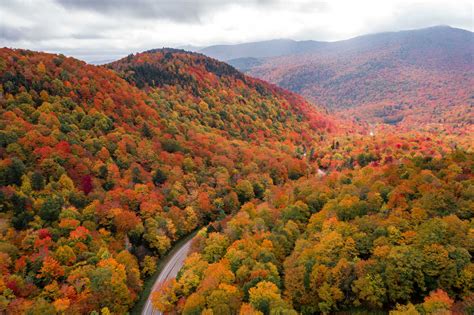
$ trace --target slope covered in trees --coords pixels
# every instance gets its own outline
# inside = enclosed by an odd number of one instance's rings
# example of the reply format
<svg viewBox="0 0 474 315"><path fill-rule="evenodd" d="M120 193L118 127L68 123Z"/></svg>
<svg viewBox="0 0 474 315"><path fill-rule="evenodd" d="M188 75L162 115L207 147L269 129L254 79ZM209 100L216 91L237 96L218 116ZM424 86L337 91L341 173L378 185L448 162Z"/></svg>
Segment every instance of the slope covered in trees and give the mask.
<svg viewBox="0 0 474 315"><path fill-rule="evenodd" d="M232 218L215 225L213 230L202 230L195 241L194 249L177 278L166 283L154 295L154 304L161 310L189 314L328 314L348 312L406 314L471 314L474 310L474 237L473 154L460 149L448 150L439 142L421 135L402 138L386 134L380 137L337 138L329 151L336 162L325 177L300 178L298 182L272 188L263 200L249 200Z"/></svg>
<svg viewBox="0 0 474 315"><path fill-rule="evenodd" d="M160 309L192 314L198 313L287 314L360 310L435 313L450 309L457 312L472 312L473 272L473 134L468 130L408 131L395 126L341 125L293 93L244 75L229 66L199 54L167 49L133 55L100 68L63 56L21 50L0 49L0 311L15 314L68 314L127 313L142 290L143 283L175 241L212 221L211 227L200 232L192 254L177 279L165 284L152 300Z"/></svg>
<svg viewBox="0 0 474 315"><path fill-rule="evenodd" d="M89 65L65 56L3 48L0 54L0 312L40 314L87 314L100 311L121 314L129 310L142 290L143 280L153 272L157 262L178 239L204 224L238 210L249 199L263 199L267 189L276 184L280 185L315 171L315 166L303 158L305 151L314 156L313 138L325 142L328 131L335 128L332 119L318 112L300 97L260 81L246 77L231 67L200 55L170 50L153 51L128 57L109 66L117 71Z"/></svg>
<svg viewBox="0 0 474 315"><path fill-rule="evenodd" d="M296 92L317 103L327 107L350 118L354 117L363 121L388 123L393 124L399 123L415 127L422 123L445 123L461 126L473 123L474 71L473 53L474 49L474 37L473 32L441 26L425 29L363 36L347 40L327 43L319 43L309 50L302 48L299 53L292 52L280 57L229 60L250 74ZM258 57L251 54L245 57Z"/></svg>
<svg viewBox="0 0 474 315"><path fill-rule="evenodd" d="M231 66L197 53L192 53L174 49L160 49L130 56L108 65L128 81L138 87L147 90L160 103L159 97L164 101L173 98L176 93L183 94L179 100L188 108L186 112L182 112L183 119L191 119L200 115L199 122L203 125L214 128L220 129L232 136L247 138L256 133L275 136L287 134L289 130L304 134L307 125L299 123L307 121L312 129L321 130L331 130L333 126L333 120L318 112L300 96L264 82L244 75Z"/></svg>

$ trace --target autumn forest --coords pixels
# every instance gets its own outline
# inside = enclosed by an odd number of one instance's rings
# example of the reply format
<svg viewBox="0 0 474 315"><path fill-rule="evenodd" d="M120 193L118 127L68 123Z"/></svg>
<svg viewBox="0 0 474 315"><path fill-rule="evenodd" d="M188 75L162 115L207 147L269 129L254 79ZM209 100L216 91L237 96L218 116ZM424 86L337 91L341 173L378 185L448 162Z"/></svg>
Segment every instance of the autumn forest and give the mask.
<svg viewBox="0 0 474 315"><path fill-rule="evenodd" d="M351 119L350 111L340 115L295 93L240 72L232 66L199 53L168 48L145 51L102 65L92 65L71 57L22 49L0 48L0 314L116 314L139 313L149 293L153 308L167 314L393 314L473 314L474 308L474 129L472 123L472 87L458 75L455 82L442 75L436 78L451 83L448 92L436 94L443 102L432 106L448 106L446 99L456 94L454 107L442 108L442 120L413 119L426 116L427 111L416 104L425 102L417 91L413 107L402 108L412 118L402 124ZM177 275L150 289L172 249L188 235L194 235L187 257ZM390 98L406 87L395 86L383 99ZM337 104L336 88L324 96ZM458 84L463 91L457 92L450 87ZM274 68L269 76L277 76L280 70ZM409 73L419 80L424 73Z"/></svg>

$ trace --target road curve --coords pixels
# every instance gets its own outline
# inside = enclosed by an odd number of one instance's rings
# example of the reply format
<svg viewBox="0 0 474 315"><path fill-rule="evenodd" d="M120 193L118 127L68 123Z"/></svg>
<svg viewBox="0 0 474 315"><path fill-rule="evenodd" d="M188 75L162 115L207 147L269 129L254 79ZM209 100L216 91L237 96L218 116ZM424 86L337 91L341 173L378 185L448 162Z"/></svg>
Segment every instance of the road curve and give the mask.
<svg viewBox="0 0 474 315"><path fill-rule="evenodd" d="M183 265L184 261L187 256L193 239L191 238L183 244L179 250L175 252L166 264L160 273L154 284L149 296L141 313L143 315L161 315L161 312L153 308L151 300L152 293L156 290L159 285L168 279L175 278Z"/></svg>

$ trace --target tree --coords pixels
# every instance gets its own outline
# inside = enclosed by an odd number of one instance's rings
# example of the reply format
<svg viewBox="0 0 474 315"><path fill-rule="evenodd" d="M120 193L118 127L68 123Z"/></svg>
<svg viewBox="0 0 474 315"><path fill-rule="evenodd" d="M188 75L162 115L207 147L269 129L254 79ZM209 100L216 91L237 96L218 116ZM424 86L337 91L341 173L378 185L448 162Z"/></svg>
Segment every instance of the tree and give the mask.
<svg viewBox="0 0 474 315"><path fill-rule="evenodd" d="M265 190L265 188L263 184L258 182L254 182L253 184L253 188L255 197L259 199L263 199Z"/></svg>
<svg viewBox="0 0 474 315"><path fill-rule="evenodd" d="M141 291L143 283L140 277L140 272L138 263L137 258L133 255L127 250L122 250L115 258L118 263L125 266L126 276L126 281L127 287L134 291L131 292L137 293Z"/></svg>
<svg viewBox="0 0 474 315"><path fill-rule="evenodd" d="M237 195L236 192L232 191L231 191L224 197L223 202L224 200L224 208L226 212L227 213L231 213L237 211L239 207L239 200Z"/></svg>
<svg viewBox="0 0 474 315"><path fill-rule="evenodd" d="M136 228L138 224L142 223L141 222L140 218L133 212L128 210L123 210L119 209L118 213L116 213L113 219L115 227L116 227L118 232L125 233L127 233Z"/></svg>
<svg viewBox="0 0 474 315"><path fill-rule="evenodd" d="M310 214L308 206L303 202L301 201L297 201L296 203L287 207L283 210L282 216L285 222L291 220L295 221L304 222L308 219Z"/></svg>
<svg viewBox="0 0 474 315"><path fill-rule="evenodd" d="M354 219L355 217L365 215L367 212L367 205L365 201L362 201L356 196L345 195L338 205L336 209L337 213L337 217L341 220L346 221Z"/></svg>
<svg viewBox="0 0 474 315"><path fill-rule="evenodd" d="M127 287L126 282L127 277L125 267L112 258L109 258L102 260L97 264L97 268L92 269L88 273L88 277L90 280L90 285L91 295L87 301L97 309L100 307L107 307L111 312L120 313L124 313L129 308L133 301L133 297Z"/></svg>
<svg viewBox="0 0 474 315"><path fill-rule="evenodd" d="M39 62L37 66L37 71L42 74L46 73L46 68L43 62Z"/></svg>
<svg viewBox="0 0 474 315"><path fill-rule="evenodd" d="M237 184L235 188L235 192L237 193L239 201L242 204L254 198L254 192L252 184L247 180L242 180L237 183Z"/></svg>
<svg viewBox="0 0 474 315"><path fill-rule="evenodd" d="M138 167L134 167L132 170L132 179L133 183L138 184L143 183L142 178L141 172L139 168Z"/></svg>
<svg viewBox="0 0 474 315"><path fill-rule="evenodd" d="M74 184L70 177L65 174L62 174L58 182L60 185L62 189L63 195L67 195L75 189Z"/></svg>
<svg viewBox="0 0 474 315"><path fill-rule="evenodd" d="M412 297L417 287L423 288L425 287L423 271L422 270L422 261L420 253L414 248L406 246L393 247L386 261L387 266L385 272L388 296L393 301L398 301L402 300L407 301Z"/></svg>
<svg viewBox="0 0 474 315"><path fill-rule="evenodd" d="M424 310L425 310L426 314L451 314L450 310L454 302L447 293L440 289L430 292L429 296L425 297L425 299L422 305Z"/></svg>
<svg viewBox="0 0 474 315"><path fill-rule="evenodd" d="M257 310L251 305L247 303L243 303L241 306L240 312L239 315L263 315L263 313Z"/></svg>
<svg viewBox="0 0 474 315"><path fill-rule="evenodd" d="M356 293L357 299L355 304L366 303L370 307L376 307L381 308L386 300L386 291L384 283L382 277L378 274L373 275L367 274L363 277L359 278L353 282L352 287L352 292Z"/></svg>
<svg viewBox="0 0 474 315"><path fill-rule="evenodd" d="M176 281L175 279L171 279L162 283L157 289L157 290L152 293L152 303L154 308L163 312L169 312L174 309L174 305L178 299L175 292ZM192 297L188 298L190 304L192 301ZM186 310L186 304L184 308Z"/></svg>
<svg viewBox="0 0 474 315"><path fill-rule="evenodd" d="M71 303L69 298L57 298L53 303L54 307L58 313L65 313L69 307Z"/></svg>
<svg viewBox="0 0 474 315"><path fill-rule="evenodd" d="M219 285L218 289L212 291L206 298L207 308L212 310L214 314L229 314L236 313L239 308L241 301L241 295L237 287L224 283Z"/></svg>
<svg viewBox="0 0 474 315"><path fill-rule="evenodd" d="M56 196L47 196L39 211L39 216L44 220L50 223L57 220L58 218L63 205L63 201L62 197Z"/></svg>
<svg viewBox="0 0 474 315"><path fill-rule="evenodd" d="M89 175L87 175L82 178L81 185L82 190L86 196L93 190L92 177Z"/></svg>
<svg viewBox="0 0 474 315"><path fill-rule="evenodd" d="M207 261L211 263L216 262L224 255L229 244L229 239L224 235L219 233L210 233L208 237L205 242L205 246L203 252L203 256Z"/></svg>
<svg viewBox="0 0 474 315"><path fill-rule="evenodd" d="M33 190L38 191L42 190L44 187L44 178L42 174L40 172L36 171L32 174L31 183L31 185Z"/></svg>
<svg viewBox="0 0 474 315"><path fill-rule="evenodd" d="M266 314L270 314L270 310L275 309L281 307L286 307L286 304L281 297L279 291L278 287L273 283L268 281L261 281L254 287L249 290L249 301L252 306L256 309Z"/></svg>
<svg viewBox="0 0 474 315"><path fill-rule="evenodd" d="M9 161L2 161L2 164L0 166L0 186L14 185L21 186L21 178L23 175L26 168L24 164L20 159L14 157Z"/></svg>
<svg viewBox="0 0 474 315"><path fill-rule="evenodd" d="M150 128L147 123L144 123L141 130L142 134L145 138L151 139L153 136L152 130Z"/></svg>
<svg viewBox="0 0 474 315"><path fill-rule="evenodd" d="M146 277L150 276L155 273L157 265L156 258L157 257L146 255L142 263L142 274Z"/></svg>
<svg viewBox="0 0 474 315"><path fill-rule="evenodd" d="M76 256L74 252L70 246L66 245L62 246L60 246L56 249L55 253L55 257L61 264L66 265L72 265L76 260Z"/></svg>
<svg viewBox="0 0 474 315"><path fill-rule="evenodd" d="M54 279L56 279L64 275L65 272L63 268L59 263L58 261L53 258L49 256L47 257L46 257L41 268L40 273L37 278L45 278L48 282Z"/></svg>
<svg viewBox="0 0 474 315"><path fill-rule="evenodd" d="M161 185L165 183L167 179L167 176L165 172L160 169L157 169L154 174L153 177L153 183L157 186Z"/></svg>

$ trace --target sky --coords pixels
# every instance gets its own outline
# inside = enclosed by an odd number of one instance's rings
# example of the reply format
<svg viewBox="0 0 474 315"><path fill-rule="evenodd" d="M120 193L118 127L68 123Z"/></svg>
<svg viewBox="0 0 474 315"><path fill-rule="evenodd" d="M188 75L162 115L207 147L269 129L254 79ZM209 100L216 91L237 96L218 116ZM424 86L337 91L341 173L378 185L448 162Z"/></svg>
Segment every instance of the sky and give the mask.
<svg viewBox="0 0 474 315"><path fill-rule="evenodd" d="M61 53L91 62L108 61L120 58L128 54L161 47L204 46L286 38L298 40L311 40L334 41L371 33L414 29L438 25L447 25L473 31L474 25L473 5L471 0L311 0L243 0L237 1L223 0L14 0L0 0L0 47L12 47Z"/></svg>

